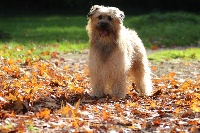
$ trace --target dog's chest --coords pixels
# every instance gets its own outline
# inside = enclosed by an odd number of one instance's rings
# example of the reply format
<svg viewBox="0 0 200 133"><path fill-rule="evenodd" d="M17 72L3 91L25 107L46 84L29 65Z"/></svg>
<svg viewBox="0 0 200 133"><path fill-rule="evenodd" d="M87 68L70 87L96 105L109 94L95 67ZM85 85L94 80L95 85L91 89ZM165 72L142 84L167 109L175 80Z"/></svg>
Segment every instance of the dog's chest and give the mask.
<svg viewBox="0 0 200 133"><path fill-rule="evenodd" d="M99 57L101 60L101 61L106 62L110 59L116 50L116 46L111 45L109 46L105 45L105 46L98 47L97 49Z"/></svg>

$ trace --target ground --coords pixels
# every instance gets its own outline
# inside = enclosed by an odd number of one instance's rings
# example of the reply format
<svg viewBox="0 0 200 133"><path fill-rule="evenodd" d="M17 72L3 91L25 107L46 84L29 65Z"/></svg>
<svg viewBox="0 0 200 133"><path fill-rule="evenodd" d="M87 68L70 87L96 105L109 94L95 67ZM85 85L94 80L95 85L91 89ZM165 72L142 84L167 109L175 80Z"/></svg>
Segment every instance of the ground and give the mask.
<svg viewBox="0 0 200 133"><path fill-rule="evenodd" d="M154 85L154 95L151 97L139 97L133 86L129 87L130 91L124 99L118 99L108 96L104 98L92 98L87 94L90 92L88 70L87 66L88 60L88 52L84 51L81 53L72 53L64 54L56 53L52 54L50 60L38 60L28 59L24 62L2 59L0 63L1 67L0 71L1 81L0 103L1 107L0 116L1 120L0 129L1 132L154 132L200 132L200 75L200 62L197 60L190 61L182 60L167 60L160 62L150 61L152 72L152 78Z"/></svg>
<svg viewBox="0 0 200 133"><path fill-rule="evenodd" d="M159 62L157 61L149 60L151 68L152 67L154 67L154 70L152 70L153 75L151 76L156 77L161 77L168 74L170 72L176 72L176 76L175 77L180 80L189 78L193 79L197 78L198 74L200 74L200 60L189 60L191 61L179 59L175 59L173 60L167 60ZM88 50L86 50L81 53L82 54L78 53L74 53L62 54L59 56L69 60L76 62L85 61L86 65L88 61ZM147 52L147 54L151 54L166 49L154 50L148 49ZM155 69L156 66L156 71Z"/></svg>

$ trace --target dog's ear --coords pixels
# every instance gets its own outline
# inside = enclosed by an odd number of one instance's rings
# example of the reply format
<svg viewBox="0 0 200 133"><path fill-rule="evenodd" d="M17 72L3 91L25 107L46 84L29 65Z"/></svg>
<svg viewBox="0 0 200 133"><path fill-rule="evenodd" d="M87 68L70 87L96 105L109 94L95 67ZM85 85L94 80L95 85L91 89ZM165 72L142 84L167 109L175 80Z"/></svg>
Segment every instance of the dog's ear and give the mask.
<svg viewBox="0 0 200 133"><path fill-rule="evenodd" d="M100 6L96 5L95 5L91 7L90 11L87 16L88 18L94 14L95 14L96 11L99 10Z"/></svg>
<svg viewBox="0 0 200 133"><path fill-rule="evenodd" d="M123 21L125 17L124 12L122 11L120 11L119 18L122 22L123 22Z"/></svg>
<svg viewBox="0 0 200 133"><path fill-rule="evenodd" d="M114 7L110 7L116 16L120 21L120 22L124 22L123 21L125 17L124 12L119 10L118 8Z"/></svg>

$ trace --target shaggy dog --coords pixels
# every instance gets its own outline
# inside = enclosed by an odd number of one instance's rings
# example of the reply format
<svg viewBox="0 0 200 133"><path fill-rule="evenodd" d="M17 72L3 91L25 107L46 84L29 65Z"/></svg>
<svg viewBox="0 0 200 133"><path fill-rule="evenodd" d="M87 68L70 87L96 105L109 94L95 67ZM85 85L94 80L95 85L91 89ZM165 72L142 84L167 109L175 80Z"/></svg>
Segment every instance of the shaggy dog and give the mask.
<svg viewBox="0 0 200 133"><path fill-rule="evenodd" d="M102 97L107 94L117 97L124 97L128 91L126 84L126 79L128 75L133 76L137 91L142 95L151 95L152 91L152 85L150 73L150 69L148 65L148 61L145 49L141 40L138 36L136 32L132 30L127 28L123 25L124 13L117 8L113 7L106 7L97 5L93 5L88 15L89 20L86 29L88 32L90 45L89 64L89 72L90 74L92 91L91 96Z"/></svg>

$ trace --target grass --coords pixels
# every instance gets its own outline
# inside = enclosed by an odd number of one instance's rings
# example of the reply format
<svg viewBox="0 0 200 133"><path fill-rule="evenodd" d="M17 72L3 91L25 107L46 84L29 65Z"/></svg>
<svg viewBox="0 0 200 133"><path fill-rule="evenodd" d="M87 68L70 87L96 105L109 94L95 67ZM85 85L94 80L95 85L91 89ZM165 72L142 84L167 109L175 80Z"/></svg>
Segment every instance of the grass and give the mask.
<svg viewBox="0 0 200 133"><path fill-rule="evenodd" d="M142 39L144 44L148 47L154 46L155 45L161 47L181 46L185 46L196 45L200 43L200 35L199 37L200 31L200 16L195 14L183 12L176 12L172 13L163 13L165 14L157 13L152 13L152 14L136 16L137 17L128 16L126 22L125 20L125 25L129 26L127 27L135 28L139 35Z"/></svg>
<svg viewBox="0 0 200 133"><path fill-rule="evenodd" d="M30 132L37 133L35 132L39 133L39 132L38 128L34 127L32 124L28 126L28 131Z"/></svg>
<svg viewBox="0 0 200 133"><path fill-rule="evenodd" d="M8 16L0 17L0 45L1 55L11 57L16 57L25 53L30 49L35 48L33 53L38 54L45 50L51 51L59 51L63 52L76 51L80 51L84 49L89 48L87 32L86 33L85 27L87 23L87 19L86 16L72 16L68 15L64 16L59 15L49 16ZM147 48L150 48L155 46L162 47L181 46L185 46L196 45L200 43L200 16L196 14L189 13L183 12L175 12L173 13L153 13L145 15L133 16L126 16L124 23L126 26L137 31L140 37ZM11 49L14 49L19 46L23 48L23 50L16 52L13 56L13 52L9 52L5 53L4 47L7 46ZM59 47L51 47L56 44Z"/></svg>
<svg viewBox="0 0 200 133"><path fill-rule="evenodd" d="M160 61L175 59L193 60L200 60L200 48L187 48L189 49L181 50L166 50L157 52L149 55L148 58L149 60Z"/></svg>
<svg viewBox="0 0 200 133"><path fill-rule="evenodd" d="M33 16L29 17L25 16L18 17L12 16L13 17L8 17L0 18L0 23L1 27L0 31L0 35L2 35L0 42L0 46L6 45L12 47L20 46L24 46L27 50L28 49L39 46L46 46L54 44L58 44L60 47L55 49L57 50L65 52L72 51L78 51L85 48L88 48L88 37L85 28L87 21L86 17L82 16Z"/></svg>

